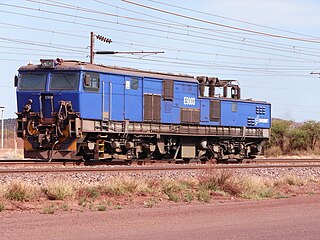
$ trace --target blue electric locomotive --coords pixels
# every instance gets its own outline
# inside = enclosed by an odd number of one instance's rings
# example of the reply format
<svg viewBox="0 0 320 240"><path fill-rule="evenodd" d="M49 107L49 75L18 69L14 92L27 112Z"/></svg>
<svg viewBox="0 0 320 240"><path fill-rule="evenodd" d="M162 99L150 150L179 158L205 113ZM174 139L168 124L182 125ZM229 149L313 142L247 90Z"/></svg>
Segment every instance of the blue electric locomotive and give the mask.
<svg viewBox="0 0 320 240"><path fill-rule="evenodd" d="M181 160L199 159L203 161L214 159L220 160L254 158L269 138L271 119L271 105L264 101L240 100L240 88L236 81L224 80L202 76L196 77L185 75L169 74L92 64L76 61L50 60L42 60L39 65L28 64L19 68L19 74L15 79L18 106L17 133L24 141L24 154L26 158L75 160L102 159L121 159L130 161L136 159L164 159Z"/></svg>

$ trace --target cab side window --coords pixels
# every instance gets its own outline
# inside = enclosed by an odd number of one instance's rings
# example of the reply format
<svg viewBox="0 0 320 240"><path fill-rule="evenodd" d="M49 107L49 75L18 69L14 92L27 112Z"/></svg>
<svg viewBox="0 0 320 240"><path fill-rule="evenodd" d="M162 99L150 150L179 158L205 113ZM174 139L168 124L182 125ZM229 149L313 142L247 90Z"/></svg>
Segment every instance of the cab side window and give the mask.
<svg viewBox="0 0 320 240"><path fill-rule="evenodd" d="M95 73L85 73L84 76L84 89L87 91L98 91L100 86L100 75Z"/></svg>

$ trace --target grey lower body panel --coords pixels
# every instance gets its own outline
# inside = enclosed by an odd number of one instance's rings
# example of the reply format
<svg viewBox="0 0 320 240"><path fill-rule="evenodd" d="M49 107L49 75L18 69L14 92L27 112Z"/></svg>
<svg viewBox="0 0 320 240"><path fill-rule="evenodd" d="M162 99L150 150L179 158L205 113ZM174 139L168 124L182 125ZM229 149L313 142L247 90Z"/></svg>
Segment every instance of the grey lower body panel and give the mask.
<svg viewBox="0 0 320 240"><path fill-rule="evenodd" d="M89 120L81 119L78 123L77 129L82 129L80 130L82 133L89 132L103 132L109 134L116 133L129 134L133 134L172 135L195 136L218 136L234 137L245 138L261 138L268 139L270 135L270 130L268 129L257 128L237 127L215 126L190 125L174 124L169 124L140 122L118 121L120 122Z"/></svg>

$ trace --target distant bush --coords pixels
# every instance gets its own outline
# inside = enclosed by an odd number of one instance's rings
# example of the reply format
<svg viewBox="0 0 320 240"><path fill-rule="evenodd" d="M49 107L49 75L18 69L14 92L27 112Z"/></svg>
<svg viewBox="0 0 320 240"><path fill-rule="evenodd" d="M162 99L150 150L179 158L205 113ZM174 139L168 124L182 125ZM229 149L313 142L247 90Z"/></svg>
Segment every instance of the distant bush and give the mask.
<svg viewBox="0 0 320 240"><path fill-rule="evenodd" d="M272 123L271 132L271 136L269 141L264 150L265 155L268 156L275 157L283 155L302 154L312 154L316 155L319 154L320 144L319 142L320 138L320 122L312 121L306 121L300 124L295 123L291 121L281 120L274 120Z"/></svg>

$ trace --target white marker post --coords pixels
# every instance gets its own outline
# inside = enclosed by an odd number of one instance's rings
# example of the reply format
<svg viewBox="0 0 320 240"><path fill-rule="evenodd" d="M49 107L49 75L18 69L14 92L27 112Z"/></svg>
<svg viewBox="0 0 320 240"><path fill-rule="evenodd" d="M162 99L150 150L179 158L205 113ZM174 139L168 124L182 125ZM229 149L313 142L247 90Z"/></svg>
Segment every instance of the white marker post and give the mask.
<svg viewBox="0 0 320 240"><path fill-rule="evenodd" d="M1 114L1 149L5 148L4 147L4 112L5 108L4 106L0 106Z"/></svg>

